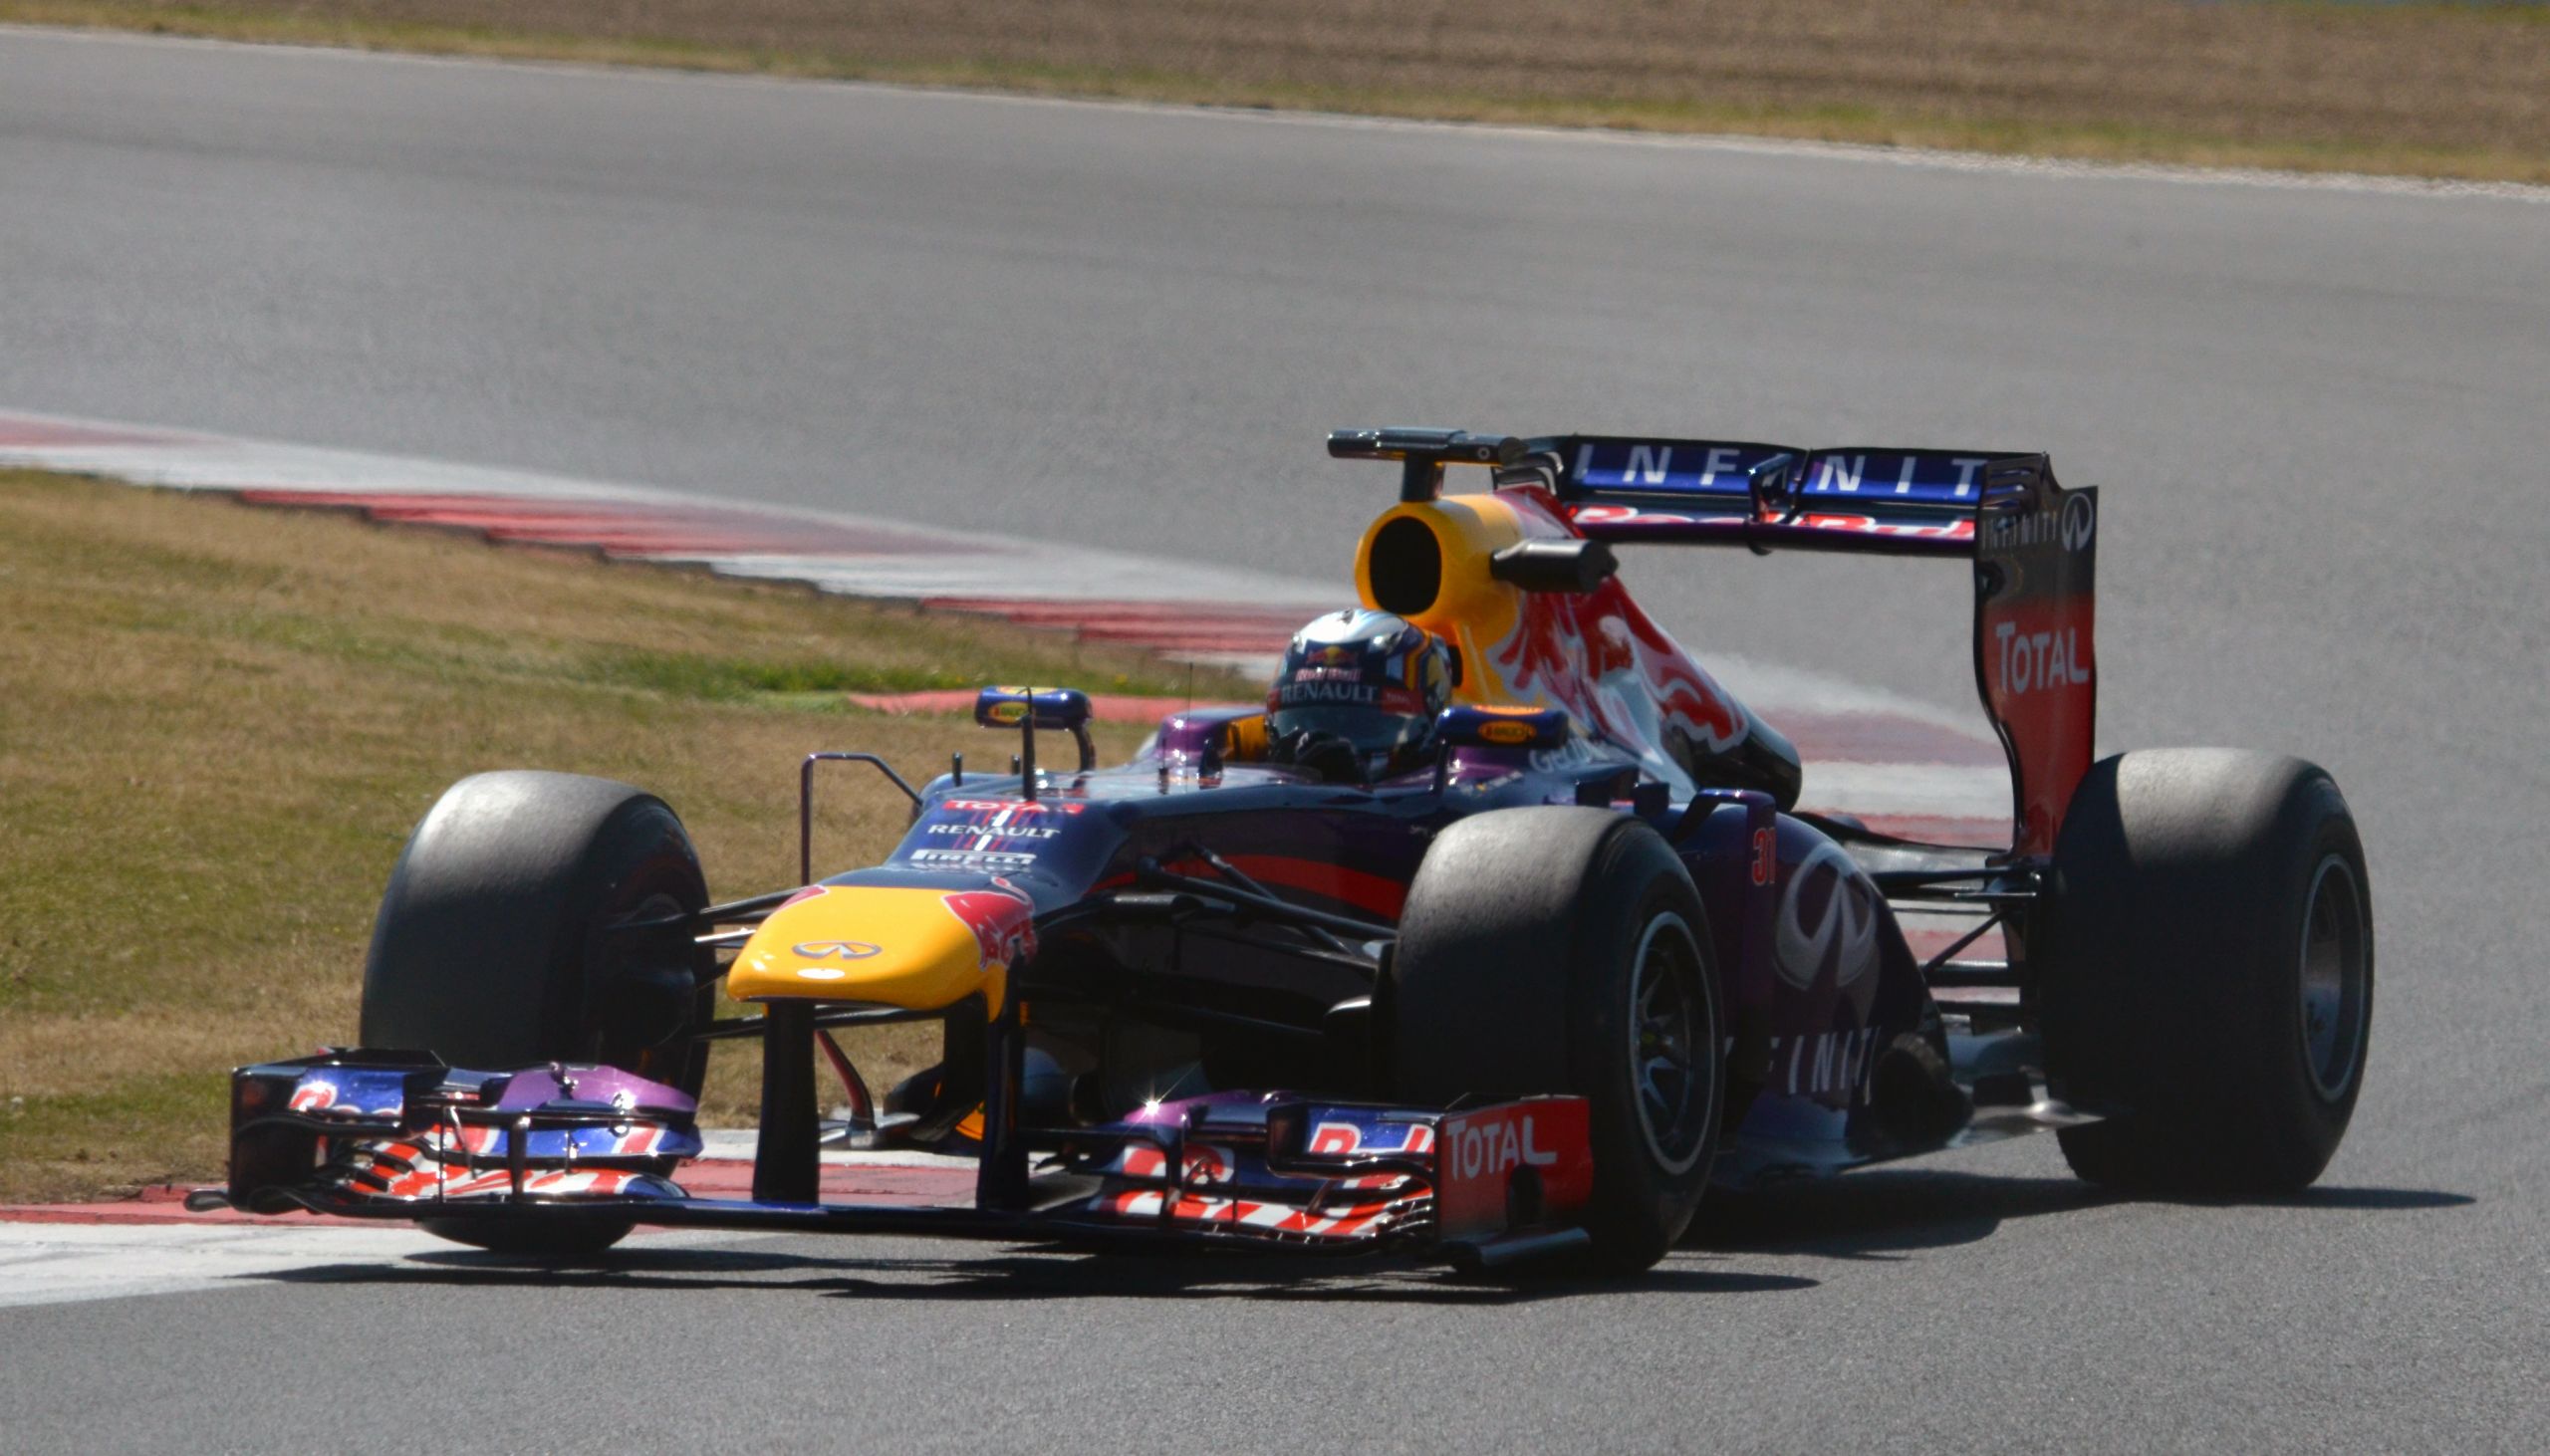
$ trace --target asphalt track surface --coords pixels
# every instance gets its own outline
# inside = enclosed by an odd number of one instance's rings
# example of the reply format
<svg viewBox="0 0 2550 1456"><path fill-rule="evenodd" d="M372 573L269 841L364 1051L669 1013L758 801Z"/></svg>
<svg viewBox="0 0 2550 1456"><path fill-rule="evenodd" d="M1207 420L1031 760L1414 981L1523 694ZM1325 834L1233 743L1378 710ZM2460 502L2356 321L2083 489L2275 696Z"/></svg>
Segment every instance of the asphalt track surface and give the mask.
<svg viewBox="0 0 2550 1456"><path fill-rule="evenodd" d="M0 403L635 480L1302 572L1337 569L1390 479L1321 457L1332 424L1398 422L2049 448L2068 483L2105 483L2100 640L2107 745L2245 743L2302 752L2334 770L2364 823L2385 952L2369 1082L2349 1142L2312 1195L2272 1207L2107 1201L2071 1181L2047 1138L1858 1176L1724 1216L1646 1281L1471 1285L1408 1269L1070 1257L922 1242L760 1240L656 1250L605 1273L510 1272L462 1254L325 1266L209 1292L0 1310L0 1448L23 1449L480 1444L503 1448L811 1444L1197 1447L2533 1447L2550 1416L2550 1016L2544 1013L2550 520L2550 208L2530 199L1880 161L1783 149L1040 104L857 88L437 63L0 33ZM1952 569L1643 555L1631 578L1693 642L1827 668L1950 706L1964 702L1965 582Z"/></svg>

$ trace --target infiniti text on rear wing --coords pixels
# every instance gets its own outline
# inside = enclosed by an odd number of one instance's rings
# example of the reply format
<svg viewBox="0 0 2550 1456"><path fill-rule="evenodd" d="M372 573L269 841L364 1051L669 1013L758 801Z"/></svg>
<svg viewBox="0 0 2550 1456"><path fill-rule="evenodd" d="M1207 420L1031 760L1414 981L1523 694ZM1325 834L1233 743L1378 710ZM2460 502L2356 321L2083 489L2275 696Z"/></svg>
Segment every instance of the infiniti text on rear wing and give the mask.
<svg viewBox="0 0 2550 1456"><path fill-rule="evenodd" d="M1587 537L1624 542L1674 542L1926 555L1969 555L1988 468L1997 460L2020 458L2003 452L1916 451L1867 448L1806 450L1764 443L1572 437L1530 452L1515 464L1547 477L1566 514Z"/></svg>

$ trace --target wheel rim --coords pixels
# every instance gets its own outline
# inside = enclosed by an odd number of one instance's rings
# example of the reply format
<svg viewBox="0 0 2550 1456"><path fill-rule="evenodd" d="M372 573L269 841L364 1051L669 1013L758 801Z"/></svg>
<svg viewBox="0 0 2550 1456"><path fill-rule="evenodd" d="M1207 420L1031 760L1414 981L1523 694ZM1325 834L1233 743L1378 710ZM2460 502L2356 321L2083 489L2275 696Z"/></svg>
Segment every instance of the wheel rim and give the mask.
<svg viewBox="0 0 2550 1456"><path fill-rule="evenodd" d="M1650 920L1641 937L1632 975L1628 1032L1632 1089L1642 1131L1652 1158L1668 1173L1684 1173L1700 1158L1715 1111L1714 1053L1699 984L1699 955L1688 925L1677 915L1666 913Z"/></svg>
<svg viewBox="0 0 2550 1456"><path fill-rule="evenodd" d="M2324 1099L2335 1101L2351 1088L2361 1057L2369 992L2370 966L2361 895L2356 876L2342 855L2325 856L2315 873L2306 903L2300 962L2301 1033L2306 1060L2315 1088Z"/></svg>

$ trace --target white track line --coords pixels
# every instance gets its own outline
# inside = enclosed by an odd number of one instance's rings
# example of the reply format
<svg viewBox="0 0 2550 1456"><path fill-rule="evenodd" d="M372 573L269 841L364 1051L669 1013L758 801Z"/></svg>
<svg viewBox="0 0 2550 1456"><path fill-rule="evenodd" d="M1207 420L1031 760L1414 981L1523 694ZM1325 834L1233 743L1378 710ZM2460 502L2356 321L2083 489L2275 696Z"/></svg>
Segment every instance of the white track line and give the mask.
<svg viewBox="0 0 2550 1456"><path fill-rule="evenodd" d="M378 1266L427 1253L470 1257L476 1252L403 1225L367 1226L319 1225L282 1219L271 1223L107 1225L0 1221L0 1308L207 1291L263 1277L339 1265ZM679 1248L729 1243L756 1235L719 1231L639 1231L623 1248Z"/></svg>
<svg viewBox="0 0 2550 1456"><path fill-rule="evenodd" d="M0 1222L0 1308L182 1292L218 1287L227 1281L339 1262L379 1263L453 1245L405 1227L358 1228L273 1225L95 1225Z"/></svg>

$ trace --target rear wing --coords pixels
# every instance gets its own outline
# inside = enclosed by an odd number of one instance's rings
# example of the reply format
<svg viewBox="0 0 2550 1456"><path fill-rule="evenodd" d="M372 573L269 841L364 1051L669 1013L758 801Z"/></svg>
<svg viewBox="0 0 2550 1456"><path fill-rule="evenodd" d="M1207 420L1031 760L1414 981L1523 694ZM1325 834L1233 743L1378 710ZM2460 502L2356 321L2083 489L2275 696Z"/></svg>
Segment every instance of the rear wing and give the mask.
<svg viewBox="0 0 2550 1456"><path fill-rule="evenodd" d="M1447 464L1489 466L1498 486L1545 491L1556 514L1587 539L1624 543L1708 545L1961 559L1972 562L1976 589L1972 651L1978 692L2011 767L2018 857L2050 856L2070 797L2093 760L2095 724L2095 488L2064 490L2043 453L1863 447L1807 449L1761 442L1589 435L1513 437L1444 430L1390 428L1338 431L1329 440L1333 457L1401 461L1402 500L1430 500L1439 493Z"/></svg>

